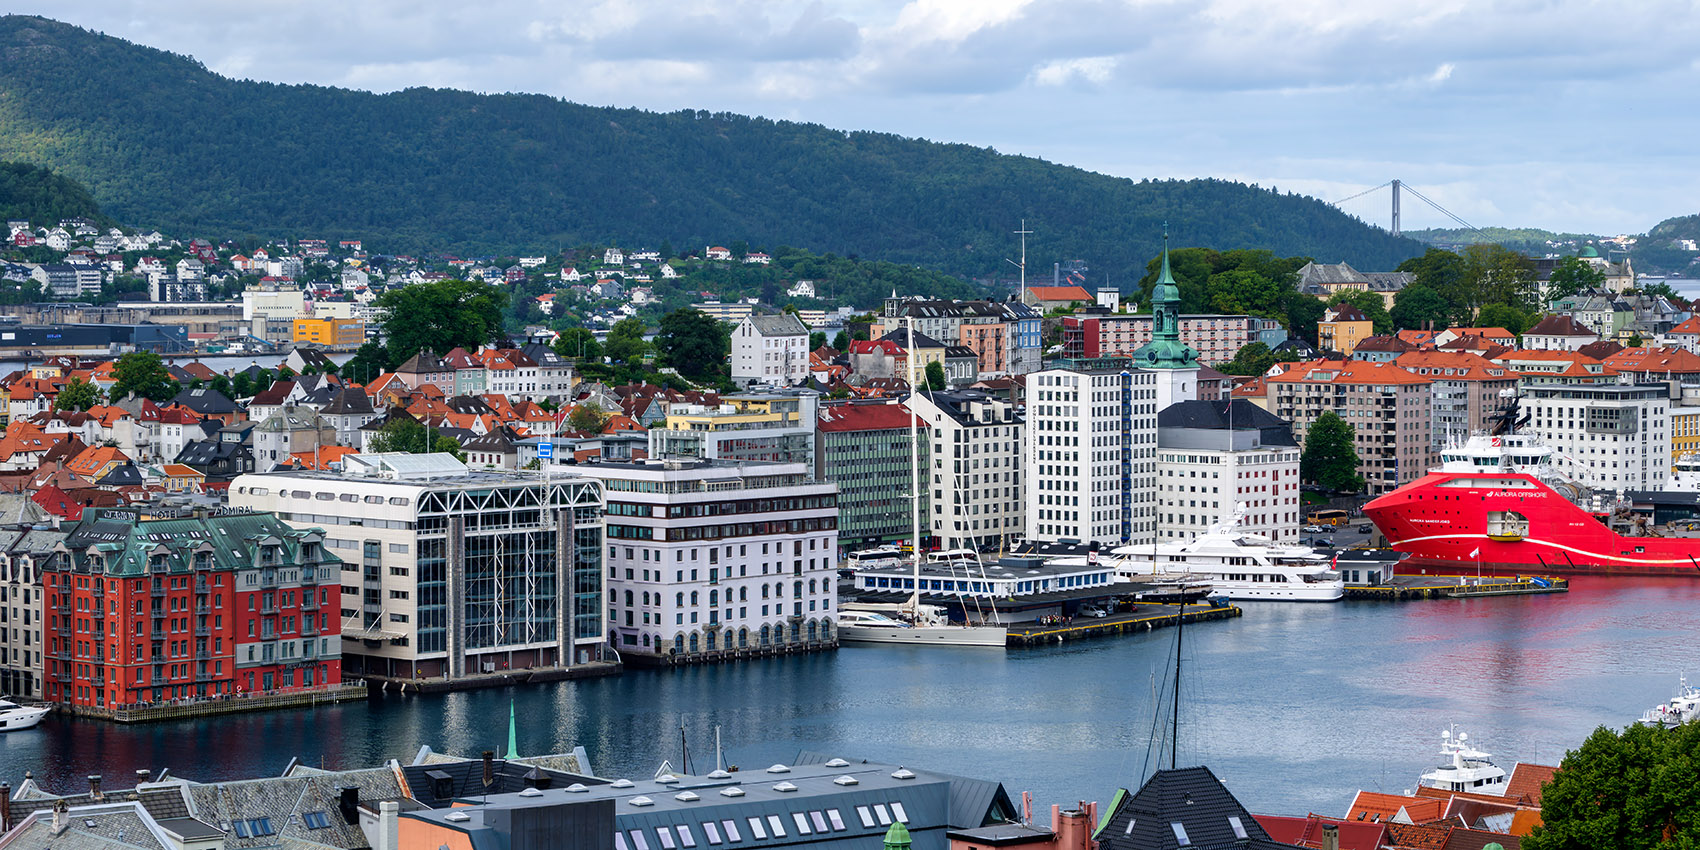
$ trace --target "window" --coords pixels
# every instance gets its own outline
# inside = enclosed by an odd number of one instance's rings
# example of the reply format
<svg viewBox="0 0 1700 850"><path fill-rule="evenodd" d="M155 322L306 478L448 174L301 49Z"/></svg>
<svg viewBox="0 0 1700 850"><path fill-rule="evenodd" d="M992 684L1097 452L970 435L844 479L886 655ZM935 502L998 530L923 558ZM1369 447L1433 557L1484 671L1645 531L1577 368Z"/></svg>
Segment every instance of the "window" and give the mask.
<svg viewBox="0 0 1700 850"><path fill-rule="evenodd" d="M807 817L803 812L793 812L792 815L794 823L800 835L809 835L811 831Z"/></svg>
<svg viewBox="0 0 1700 850"><path fill-rule="evenodd" d="M636 850L650 850L644 833L639 830L631 830L630 835L632 846Z"/></svg>
<svg viewBox="0 0 1700 850"><path fill-rule="evenodd" d="M677 830L680 844L685 848L695 848L697 844L692 833L687 825L682 824L677 826Z"/></svg>
<svg viewBox="0 0 1700 850"><path fill-rule="evenodd" d="M310 830L328 828L330 824L327 814L321 810L314 812L307 812L302 815L303 821Z"/></svg>
<svg viewBox="0 0 1700 850"><path fill-rule="evenodd" d="M845 831L847 828L838 809L828 809L825 813L830 822L832 827L832 831Z"/></svg>
<svg viewBox="0 0 1700 850"><path fill-rule="evenodd" d="M717 826L711 821L702 823L702 827L709 845L717 845L722 843Z"/></svg>
<svg viewBox="0 0 1700 850"><path fill-rule="evenodd" d="M660 843L664 850L676 850L676 843L674 839L672 831L666 826L661 826L656 828L656 832Z"/></svg>
<svg viewBox="0 0 1700 850"><path fill-rule="evenodd" d="M873 808L880 826L885 827L889 826L892 822L889 812L884 804L875 804Z"/></svg>
<svg viewBox="0 0 1700 850"><path fill-rule="evenodd" d="M746 819L752 834L752 837L757 840L763 840L767 838L767 833L760 818L756 817L749 817Z"/></svg>
<svg viewBox="0 0 1700 850"><path fill-rule="evenodd" d="M1190 841L1184 826L1179 822L1172 822L1171 827L1176 837L1178 845L1182 846L1186 846L1190 845Z"/></svg>
<svg viewBox="0 0 1700 850"><path fill-rule="evenodd" d="M817 832L826 832L828 829L823 813L819 811L813 811L809 813L812 822Z"/></svg>
<svg viewBox="0 0 1700 850"><path fill-rule="evenodd" d="M857 806L856 809L858 816L862 824L865 828L871 828L875 826L875 820L868 806Z"/></svg>
<svg viewBox="0 0 1700 850"><path fill-rule="evenodd" d="M774 837L779 838L783 838L787 836L783 823L778 815L767 815L767 823Z"/></svg>
<svg viewBox="0 0 1700 850"><path fill-rule="evenodd" d="M892 802L891 807L892 813L897 821L907 824L909 820L903 805L899 802Z"/></svg>
<svg viewBox="0 0 1700 850"><path fill-rule="evenodd" d="M721 821L721 826L727 841L732 842L737 842L741 841L741 837L735 821L729 819Z"/></svg>

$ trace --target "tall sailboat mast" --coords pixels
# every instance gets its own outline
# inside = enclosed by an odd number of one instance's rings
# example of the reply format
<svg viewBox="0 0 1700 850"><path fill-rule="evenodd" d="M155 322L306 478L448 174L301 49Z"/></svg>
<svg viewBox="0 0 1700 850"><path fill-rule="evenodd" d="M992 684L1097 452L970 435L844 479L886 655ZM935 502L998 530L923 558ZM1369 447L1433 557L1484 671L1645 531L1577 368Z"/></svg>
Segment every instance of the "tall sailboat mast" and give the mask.
<svg viewBox="0 0 1700 850"><path fill-rule="evenodd" d="M910 601L912 615L918 623L920 618L921 556L920 483L918 441L918 415L915 404L915 395L919 392L915 374L915 353L913 315L906 317L906 328L908 341L906 363L907 379L911 390L910 413L910 461L912 532L912 557L914 580L914 589Z"/></svg>

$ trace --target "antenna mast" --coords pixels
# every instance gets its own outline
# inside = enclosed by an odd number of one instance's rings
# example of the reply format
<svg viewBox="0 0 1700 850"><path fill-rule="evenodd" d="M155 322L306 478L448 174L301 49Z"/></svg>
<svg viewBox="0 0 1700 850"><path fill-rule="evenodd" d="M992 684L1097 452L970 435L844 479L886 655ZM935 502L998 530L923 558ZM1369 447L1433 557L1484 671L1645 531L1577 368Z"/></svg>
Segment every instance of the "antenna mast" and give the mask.
<svg viewBox="0 0 1700 850"><path fill-rule="evenodd" d="M1025 244L1025 237L1034 232L1025 228L1025 220L1022 218L1020 228L1014 233L1020 236L1021 256L1020 262L1006 259L1010 264L1017 266L1020 271L1020 293L1024 293L1026 289L1025 282L1026 255ZM1025 298L1024 294L1020 296Z"/></svg>

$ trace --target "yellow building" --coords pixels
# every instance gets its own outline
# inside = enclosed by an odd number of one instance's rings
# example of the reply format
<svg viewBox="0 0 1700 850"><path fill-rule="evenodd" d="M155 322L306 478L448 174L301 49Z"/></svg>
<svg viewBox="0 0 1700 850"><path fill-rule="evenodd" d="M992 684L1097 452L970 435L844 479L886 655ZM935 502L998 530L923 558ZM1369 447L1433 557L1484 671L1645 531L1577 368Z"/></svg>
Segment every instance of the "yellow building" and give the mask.
<svg viewBox="0 0 1700 850"><path fill-rule="evenodd" d="M1671 424L1671 438L1672 460L1678 460L1683 454L1692 452L1700 453L1700 407L1674 406L1670 410Z"/></svg>
<svg viewBox="0 0 1700 850"><path fill-rule="evenodd" d="M1357 345L1374 334L1373 323L1363 312L1347 303L1341 304L1328 308L1318 326L1318 347L1323 351L1334 351L1345 357L1349 357Z"/></svg>
<svg viewBox="0 0 1700 850"><path fill-rule="evenodd" d="M297 318L294 323L293 342L297 344L312 344L330 347L357 347L365 341L365 324L357 320L330 318Z"/></svg>

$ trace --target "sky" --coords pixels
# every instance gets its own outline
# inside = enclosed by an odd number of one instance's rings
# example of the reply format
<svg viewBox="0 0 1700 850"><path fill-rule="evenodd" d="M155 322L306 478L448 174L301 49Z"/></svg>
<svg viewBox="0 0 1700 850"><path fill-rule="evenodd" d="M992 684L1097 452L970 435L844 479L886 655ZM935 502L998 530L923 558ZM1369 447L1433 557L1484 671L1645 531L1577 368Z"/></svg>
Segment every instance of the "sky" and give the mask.
<svg viewBox="0 0 1700 850"><path fill-rule="evenodd" d="M15 0L7 5L198 59L221 75L286 83L314 83L383 92L418 86L546 94L593 105L734 112L975 145L1131 178L1221 177L1337 201L1397 178L1470 224L1614 234L1643 232L1664 218L1700 212L1700 161L1693 141L1700 133L1700 0L1399 0L865 0L648 0L420 2L396 0L80 0L76 3ZM1408 193L1401 204L1404 229L1457 225ZM1385 228L1391 202L1385 187L1341 207Z"/></svg>

